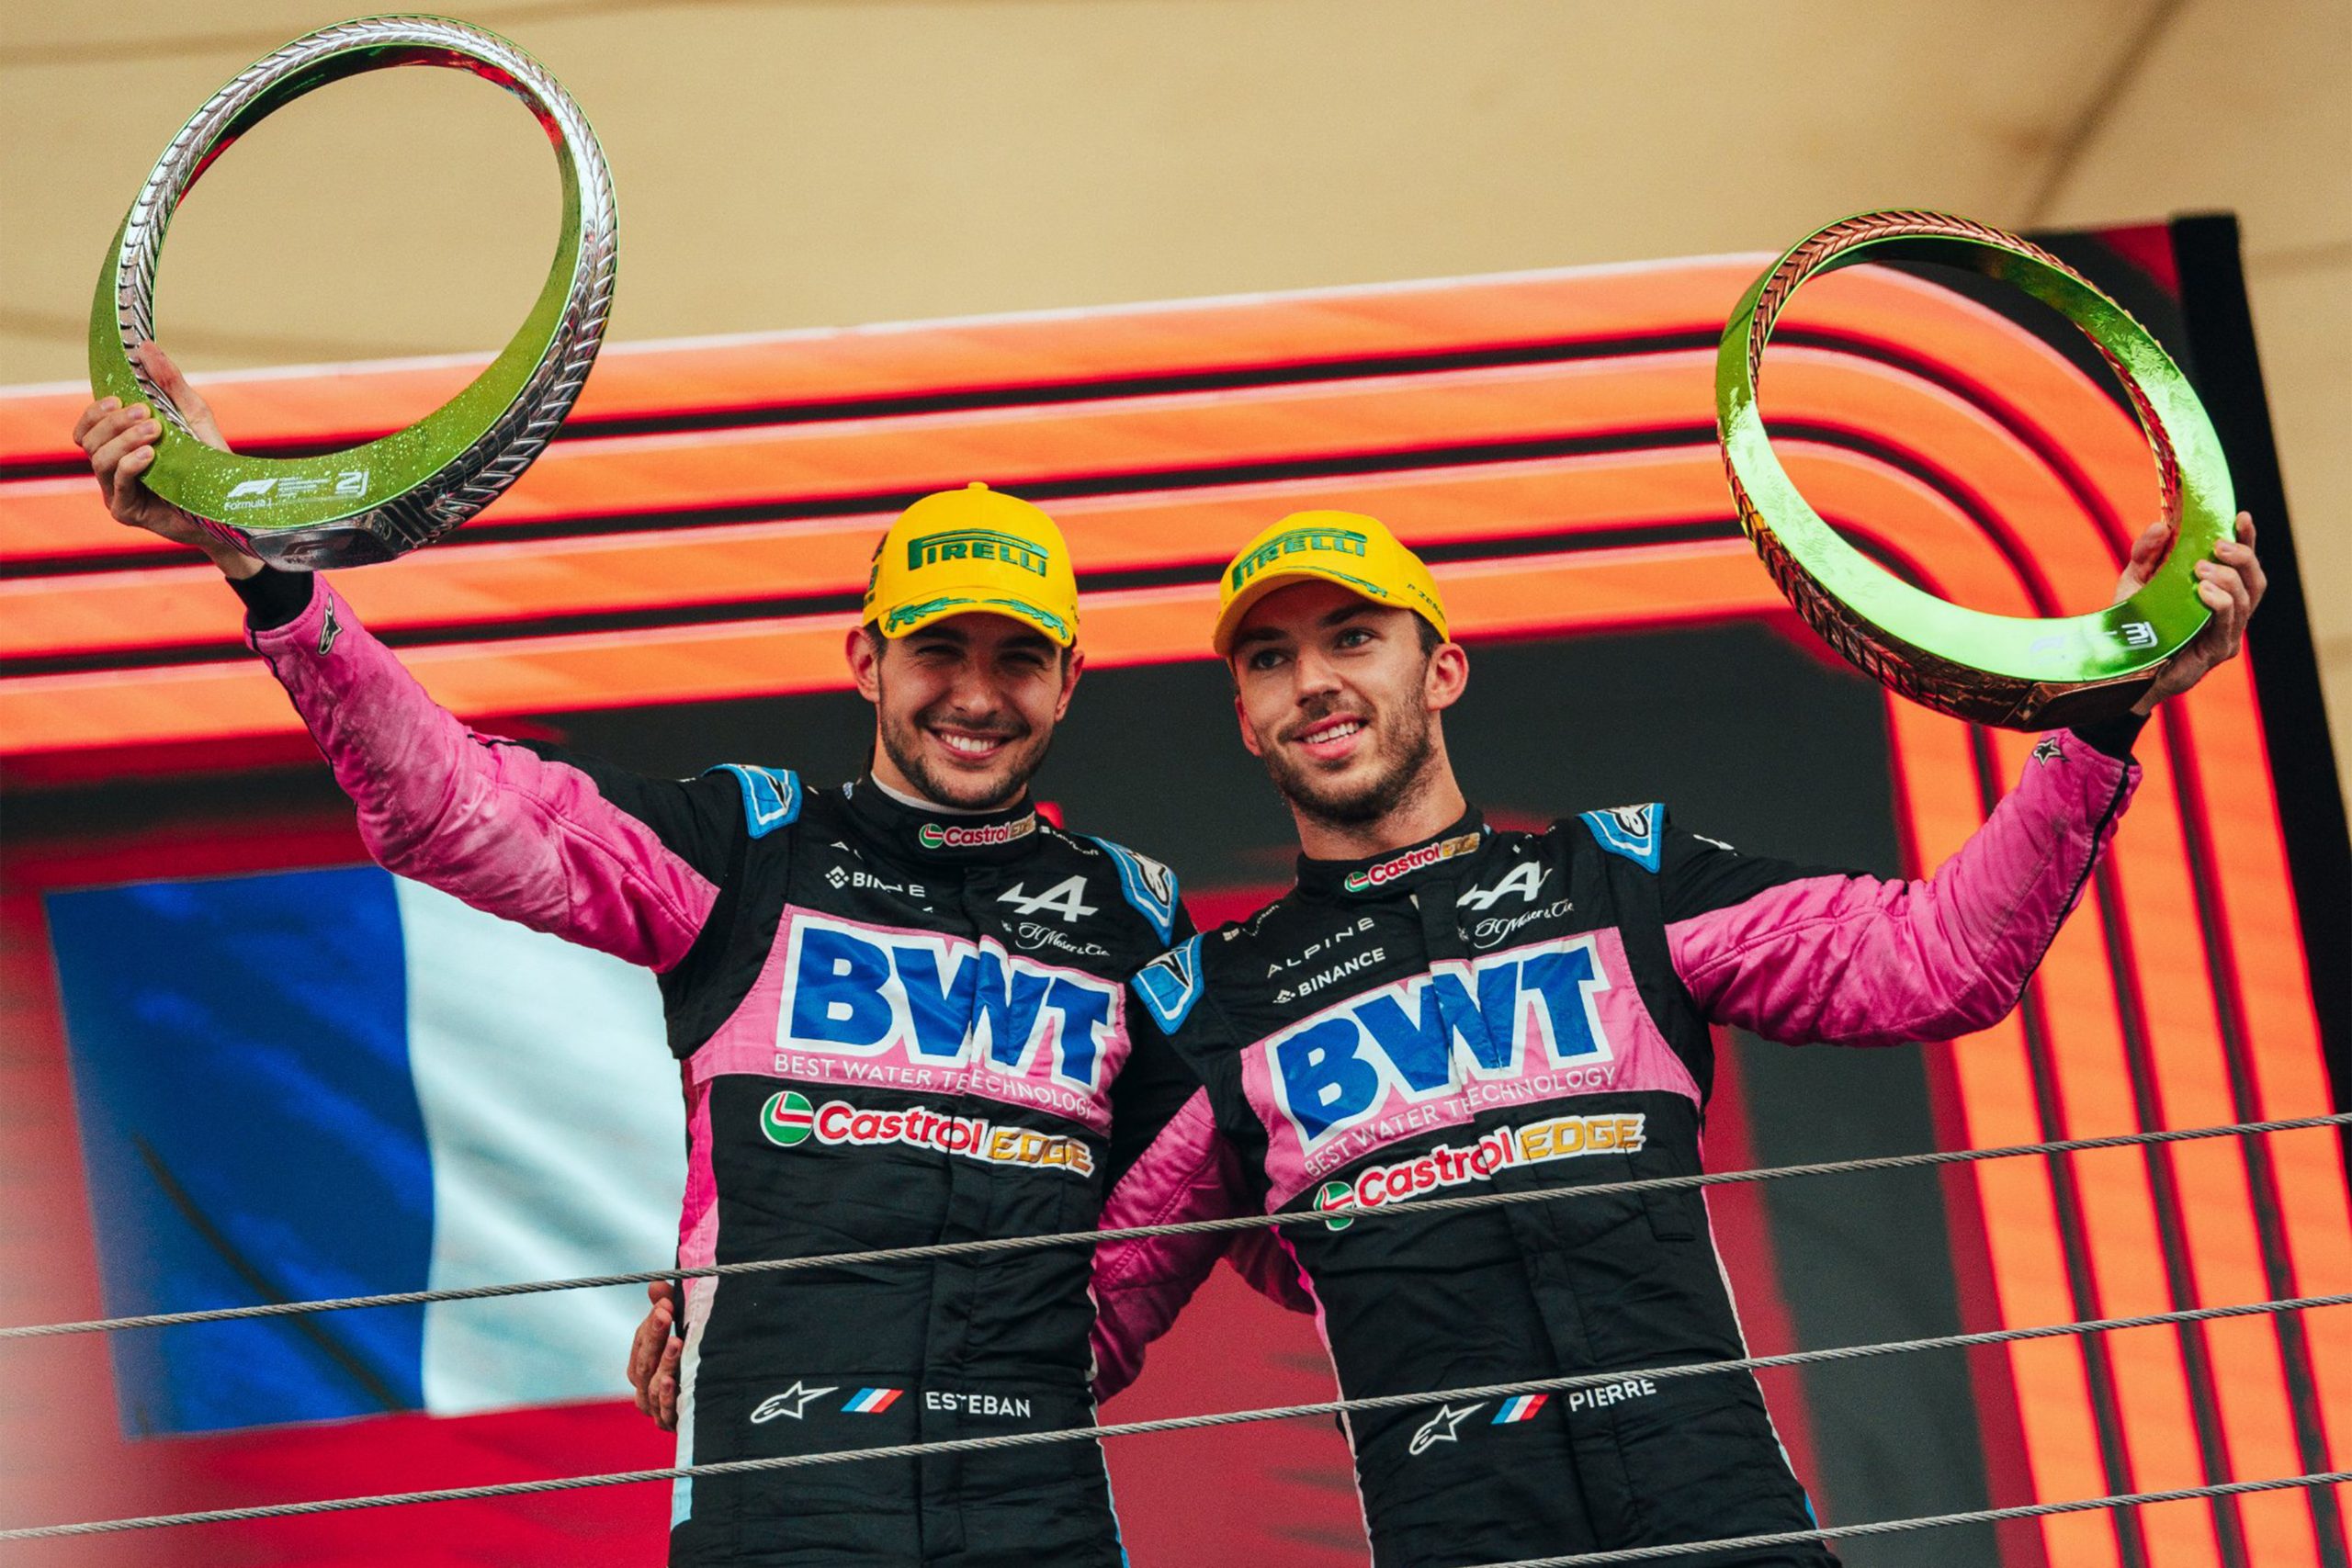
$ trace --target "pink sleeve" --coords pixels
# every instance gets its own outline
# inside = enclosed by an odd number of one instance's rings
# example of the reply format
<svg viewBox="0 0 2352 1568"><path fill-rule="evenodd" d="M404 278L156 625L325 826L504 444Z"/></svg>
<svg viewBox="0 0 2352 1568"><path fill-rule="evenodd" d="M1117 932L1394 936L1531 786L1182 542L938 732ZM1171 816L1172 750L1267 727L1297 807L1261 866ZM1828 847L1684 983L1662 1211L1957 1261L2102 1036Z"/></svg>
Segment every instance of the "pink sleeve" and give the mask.
<svg viewBox="0 0 2352 1568"><path fill-rule="evenodd" d="M1775 1040L1865 1045L1945 1040L1987 1027L2008 1013L2087 883L2139 780L2138 765L2109 756L2068 731L2043 737L2019 782L1967 842L1925 882L1823 874L1783 882L1727 906L1669 923L1667 932L1675 968L1703 1014Z"/></svg>
<svg viewBox="0 0 2352 1568"><path fill-rule="evenodd" d="M1091 1287L1098 1313L1093 1336L1096 1398L1105 1401L1129 1385L1140 1372L1148 1345L1164 1333L1228 1247L1236 1269L1261 1292L1295 1310L1312 1310L1312 1301L1300 1282L1295 1261L1272 1230L1107 1241L1096 1247ZM1238 1155L1217 1129L1204 1089L1188 1100L1109 1195L1100 1223L1105 1230L1228 1217L1250 1212Z"/></svg>
<svg viewBox="0 0 2352 1568"><path fill-rule="evenodd" d="M363 841L379 864L490 912L660 971L684 956L716 899L716 886L663 842L652 827L612 803L584 771L473 732L436 704L322 577L303 614L285 625L248 635L285 688L340 784L356 804Z"/></svg>

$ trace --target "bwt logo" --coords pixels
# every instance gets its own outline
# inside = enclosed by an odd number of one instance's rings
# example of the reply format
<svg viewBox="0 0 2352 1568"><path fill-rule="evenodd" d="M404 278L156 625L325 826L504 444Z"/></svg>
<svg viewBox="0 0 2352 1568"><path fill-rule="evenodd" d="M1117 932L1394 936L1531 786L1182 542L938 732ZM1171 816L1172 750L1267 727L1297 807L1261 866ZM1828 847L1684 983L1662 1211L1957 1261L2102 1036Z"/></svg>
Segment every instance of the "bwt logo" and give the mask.
<svg viewBox="0 0 2352 1568"><path fill-rule="evenodd" d="M800 914L793 925L786 959L788 992L780 1021L778 1044L838 1055L874 1055L902 1049L917 1065L975 1066L1024 1078L1041 1051L1049 1053L1053 1078L1090 1092L1098 1088L1101 1057L1120 998L1114 984L1033 965L995 945L919 932L876 933Z"/></svg>
<svg viewBox="0 0 2352 1568"><path fill-rule="evenodd" d="M1309 1150L1378 1111L1393 1089L1415 1102L1446 1094L1460 1079L1509 1078L1556 1066L1585 1066L1614 1059L1601 1023L1596 998L1609 987L1590 934L1531 944L1408 978L1349 998L1268 1040L1275 1097Z"/></svg>

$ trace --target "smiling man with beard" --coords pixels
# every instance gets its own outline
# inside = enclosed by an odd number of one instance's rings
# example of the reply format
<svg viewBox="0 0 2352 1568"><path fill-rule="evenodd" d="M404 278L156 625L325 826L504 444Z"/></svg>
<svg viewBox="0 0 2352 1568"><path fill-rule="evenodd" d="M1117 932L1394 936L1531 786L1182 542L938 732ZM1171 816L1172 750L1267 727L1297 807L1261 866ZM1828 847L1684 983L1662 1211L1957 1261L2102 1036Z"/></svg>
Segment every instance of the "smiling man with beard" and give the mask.
<svg viewBox="0 0 2352 1568"><path fill-rule="evenodd" d="M494 913L649 967L658 976L687 1102L688 1168L677 1257L684 1267L1093 1228L1106 1190L1193 1087L1156 1028L1128 1029L1127 977L1189 931L1173 877L1157 861L1041 819L1027 791L1081 675L1075 577L1059 529L1036 507L978 484L918 500L878 545L861 625L845 632L844 656L877 722L866 776L829 789L777 766L726 763L688 781L647 778L552 746L475 732L438 706L323 578L264 567L144 488L160 427L147 408L91 404L75 429L115 517L209 555L246 604L248 639L286 689L357 811L362 840L381 864ZM1091 1426L1087 1252L1069 1247L949 1262L689 1280L673 1409L681 1465ZM1067 1442L950 1457L882 1460L677 1483L672 1510L672 1562L748 1566L1114 1564L1124 1561L1099 1446ZM147 365L200 436L225 446L202 400L151 344ZM653 1360L670 1328L666 1303L652 1318Z"/></svg>
<svg viewBox="0 0 2352 1568"><path fill-rule="evenodd" d="M1248 919L1182 943L1136 977L1136 990L1203 1085L1112 1194L1105 1226L1152 1224L1257 1211L1305 1216L1282 1229L1317 1307L1344 1395L1384 1397L1598 1372L1623 1376L1562 1394L1422 1404L1356 1415L1347 1425L1374 1556L1380 1568L1433 1568L1817 1529L1750 1374L1647 1379L1643 1369L1740 1359L1746 1349L1697 1191L1579 1196L1575 1187L1697 1173L1716 1023L1784 1041L1871 1045L1951 1040L2009 1012L2109 842L2139 776L2129 751L2146 711L2232 656L2264 584L2247 518L2199 571L2213 620L2130 716L2046 736L1990 820L1930 879L1908 882L1754 857L1678 828L1657 802L1589 810L1537 832L1494 830L1464 798L1446 751L1442 716L1464 693L1469 668L1428 569L1373 518L1322 511L1283 519L1227 569L1213 642L1232 672L1241 736L1290 806L1302 848L1295 889ZM1216 1236L1105 1243L1096 1257L1102 1394L1122 1387L1218 1254ZM1480 1211L1416 1214L1413 1201L1449 1192L1547 1190L1560 1200ZM1707 1557L1748 1568L1824 1568L1836 1559L1820 1543ZM2144 581L2169 542L2154 528L2135 546L2123 587Z"/></svg>

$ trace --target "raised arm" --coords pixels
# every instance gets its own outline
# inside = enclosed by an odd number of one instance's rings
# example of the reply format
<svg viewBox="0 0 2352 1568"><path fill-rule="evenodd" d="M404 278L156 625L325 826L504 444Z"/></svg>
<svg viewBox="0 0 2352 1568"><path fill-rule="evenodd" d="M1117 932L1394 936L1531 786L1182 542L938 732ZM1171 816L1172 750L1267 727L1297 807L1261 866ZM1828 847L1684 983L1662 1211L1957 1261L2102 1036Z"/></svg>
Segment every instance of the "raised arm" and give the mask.
<svg viewBox="0 0 2352 1568"><path fill-rule="evenodd" d="M2019 783L1980 829L1928 879L1905 880L1807 870L1743 855L1710 840L1668 830L1660 867L1669 951L1685 987L1706 1016L1776 1040L1865 1045L1947 1039L1991 1025L2010 1011L2102 854L2139 780L2127 750L2134 723L2091 739L2066 731L2043 738Z"/></svg>
<svg viewBox="0 0 2352 1568"><path fill-rule="evenodd" d="M2199 596L2213 615L2203 632L2171 660L2130 716L2042 737L2018 782L1984 826L1928 879L1914 882L1802 870L1781 863L1749 860L1712 840L1667 832L1659 869L1670 953L1685 987L1707 1016L1779 1040L1865 1045L1946 1039L1986 1027L2007 1014L2085 888L2140 780L2130 750L2147 714L2239 653L2246 623L2267 590L2251 518L2241 513L2230 538L2197 567ZM2117 591L2119 599L2138 588L2164 558L2172 539L2161 523L2136 540Z"/></svg>
<svg viewBox="0 0 2352 1568"><path fill-rule="evenodd" d="M662 971L684 958L714 903L732 822L726 812L735 792L721 778L686 783L642 779L544 749L474 732L439 706L322 578L271 570L236 584L250 604L248 639L285 687L343 789L356 803L363 842L385 868L444 890L479 908Z"/></svg>
<svg viewBox="0 0 2352 1568"><path fill-rule="evenodd" d="M386 867L447 891L473 906L650 967L664 970L684 955L711 907L741 815L732 813L733 789L722 776L689 783L649 780L537 748L476 734L438 706L330 587L307 573L274 571L143 485L161 428L151 409L109 399L90 404L75 426L110 513L119 521L206 554L247 602L249 640L286 687L342 786L355 800L368 849ZM205 401L158 348L147 344L138 352L200 439L226 447Z"/></svg>

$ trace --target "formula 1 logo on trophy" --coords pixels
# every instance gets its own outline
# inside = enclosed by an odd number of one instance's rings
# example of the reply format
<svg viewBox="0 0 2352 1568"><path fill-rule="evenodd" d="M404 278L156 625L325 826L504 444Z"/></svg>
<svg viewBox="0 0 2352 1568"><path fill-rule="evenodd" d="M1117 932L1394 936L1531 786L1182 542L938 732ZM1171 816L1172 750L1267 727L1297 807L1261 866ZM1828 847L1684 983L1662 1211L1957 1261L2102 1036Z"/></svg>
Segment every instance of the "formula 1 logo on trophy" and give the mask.
<svg viewBox="0 0 2352 1568"><path fill-rule="evenodd" d="M440 538L487 506L535 460L573 404L601 344L611 304L616 261L616 209L609 166L576 102L537 62L505 39L451 18L390 15L349 21L300 37L252 65L209 98L168 145L125 218L98 278L91 321L90 367L94 395L151 404L163 429L145 484L225 538L273 564L308 569L382 561ZM163 240L177 204L217 156L269 114L322 85L366 72L412 64L464 69L509 89L528 106L554 144L563 187L563 226L548 277L526 321L489 367L447 403L410 427L345 451L284 459L236 455L205 445L131 353L153 334L153 299Z"/></svg>
<svg viewBox="0 0 2352 1568"><path fill-rule="evenodd" d="M1783 593L1815 633L1855 666L1901 694L1962 719L2019 730L2071 727L2123 713L2147 692L2166 662L2201 631L2212 615L2199 596L2195 567L2232 535L2236 502L2215 429L2178 367L2140 322L2068 265L2027 241L1972 220L1925 211L1882 211L1856 215L1820 230L1786 253L1750 287L1723 332L1717 364L1717 429L1740 522ZM2015 617L1965 609L1904 581L1847 542L1807 504L1772 452L1757 396L1762 355L1776 320L1799 286L1813 276L1867 260L1932 262L1959 266L2020 288L2078 326L2116 374L2153 448L2172 548L2143 587L2105 610L2060 618Z"/></svg>

